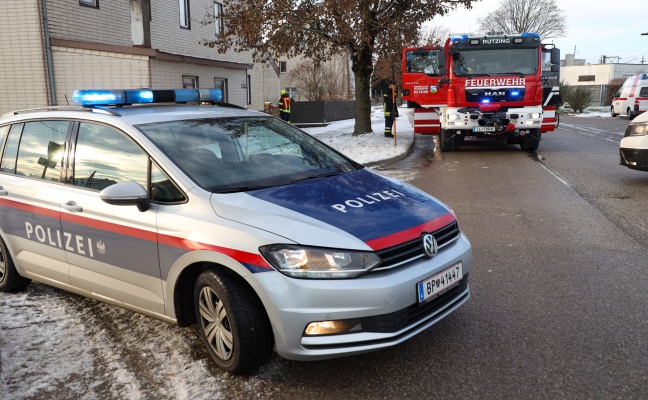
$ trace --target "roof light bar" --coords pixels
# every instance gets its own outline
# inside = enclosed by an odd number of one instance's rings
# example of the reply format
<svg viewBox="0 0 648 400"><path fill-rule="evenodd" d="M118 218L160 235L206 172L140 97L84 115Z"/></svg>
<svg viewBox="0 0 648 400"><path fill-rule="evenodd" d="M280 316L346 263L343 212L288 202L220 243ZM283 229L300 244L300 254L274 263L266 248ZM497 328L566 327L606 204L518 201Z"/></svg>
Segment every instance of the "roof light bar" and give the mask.
<svg viewBox="0 0 648 400"><path fill-rule="evenodd" d="M223 97L221 89L172 89L168 90L160 89L107 89L85 90L75 90L72 96L72 100L75 105L91 107L90 106L123 105L161 103L176 103L199 102L222 101Z"/></svg>

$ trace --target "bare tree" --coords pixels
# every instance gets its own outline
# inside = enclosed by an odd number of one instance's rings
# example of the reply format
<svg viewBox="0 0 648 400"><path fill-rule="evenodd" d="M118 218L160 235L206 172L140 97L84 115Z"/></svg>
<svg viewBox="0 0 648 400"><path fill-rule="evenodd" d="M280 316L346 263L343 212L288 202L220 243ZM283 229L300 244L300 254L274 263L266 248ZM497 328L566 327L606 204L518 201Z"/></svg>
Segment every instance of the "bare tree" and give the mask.
<svg viewBox="0 0 648 400"><path fill-rule="evenodd" d="M420 44L424 46L444 46L446 39L450 37L450 29L444 26L429 25L429 24L422 27L420 31Z"/></svg>
<svg viewBox="0 0 648 400"><path fill-rule="evenodd" d="M422 23L437 15L444 15L458 6L470 6L473 0L247 0L224 2L222 14L216 19L223 28L214 40L205 40L203 43L223 53L230 49L237 51L251 50L256 61L261 61L266 53L275 59L279 56L293 57L301 55L313 60L315 64L328 60L335 54L349 54L355 85L356 116L354 134L371 132L370 82L375 59L382 55L397 52L406 43L412 43Z"/></svg>
<svg viewBox="0 0 648 400"><path fill-rule="evenodd" d="M326 100L338 100L346 98L345 81L339 78L345 73L343 63L338 59L334 59L318 65L308 61L304 61L298 64L288 75L289 79L296 83L299 93L309 100L313 101Z"/></svg>
<svg viewBox="0 0 648 400"><path fill-rule="evenodd" d="M481 30L489 32L517 33L528 32L534 32L540 34L542 39L564 37L566 34L567 26L564 11L558 8L556 0L503 0L500 4L498 8L492 11L484 17L477 19Z"/></svg>

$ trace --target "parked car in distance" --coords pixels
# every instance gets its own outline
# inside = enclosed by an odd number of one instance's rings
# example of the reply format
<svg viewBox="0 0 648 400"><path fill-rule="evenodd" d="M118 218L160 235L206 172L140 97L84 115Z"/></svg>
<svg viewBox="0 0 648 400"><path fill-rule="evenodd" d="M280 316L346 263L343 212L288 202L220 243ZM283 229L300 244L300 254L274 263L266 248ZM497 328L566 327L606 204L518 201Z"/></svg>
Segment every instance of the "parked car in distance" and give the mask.
<svg viewBox="0 0 648 400"><path fill-rule="evenodd" d="M197 323L211 357L219 367L237 374L253 374L274 352L293 360L315 360L359 354L398 344L435 324L470 298L468 279L472 266L471 246L450 208L420 190L369 170L295 127L269 115L218 102L221 95L217 90L145 90L79 90L72 97L76 105L15 111L0 117L0 292L18 292L34 280L154 317L183 327Z"/></svg>

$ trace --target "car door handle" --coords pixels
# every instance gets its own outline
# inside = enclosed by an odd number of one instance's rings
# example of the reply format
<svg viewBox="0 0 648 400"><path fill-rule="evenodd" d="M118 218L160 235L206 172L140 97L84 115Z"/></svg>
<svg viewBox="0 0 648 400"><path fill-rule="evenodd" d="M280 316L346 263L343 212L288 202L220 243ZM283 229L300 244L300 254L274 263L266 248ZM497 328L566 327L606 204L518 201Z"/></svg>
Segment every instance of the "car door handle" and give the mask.
<svg viewBox="0 0 648 400"><path fill-rule="evenodd" d="M6 190L1 186L0 187L0 196L8 196L8 191Z"/></svg>
<svg viewBox="0 0 648 400"><path fill-rule="evenodd" d="M75 203L74 201L68 201L62 205L62 207L69 211L74 212L82 212L83 210L83 208Z"/></svg>

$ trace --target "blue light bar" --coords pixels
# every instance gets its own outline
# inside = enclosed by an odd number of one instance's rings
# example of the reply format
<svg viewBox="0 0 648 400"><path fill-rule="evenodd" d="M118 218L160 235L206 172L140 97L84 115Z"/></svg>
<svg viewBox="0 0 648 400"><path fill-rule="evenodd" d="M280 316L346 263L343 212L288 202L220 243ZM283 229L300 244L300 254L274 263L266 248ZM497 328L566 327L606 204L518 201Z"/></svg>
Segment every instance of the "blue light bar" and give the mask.
<svg viewBox="0 0 648 400"><path fill-rule="evenodd" d="M223 101L223 94L220 88L213 89L173 89L169 90L157 89L104 89L82 90L75 90L72 96L72 100L75 105L86 106L126 105L137 104L165 103L174 102L178 103Z"/></svg>
<svg viewBox="0 0 648 400"><path fill-rule="evenodd" d="M525 37L533 37L540 38L540 35L537 33L528 32L524 32L520 34L522 35L520 36Z"/></svg>

